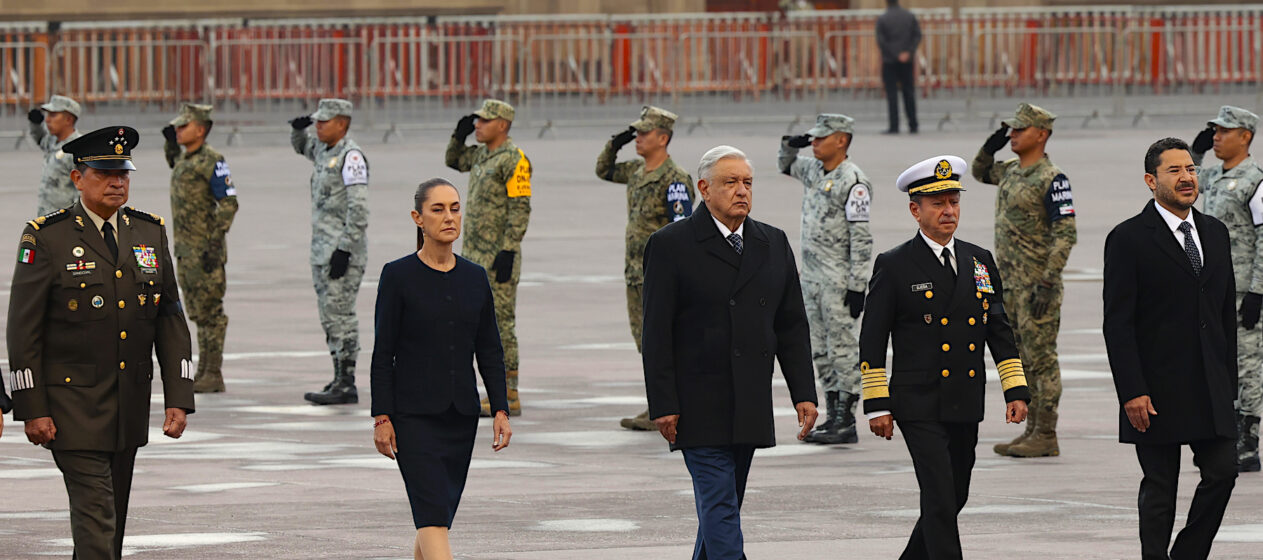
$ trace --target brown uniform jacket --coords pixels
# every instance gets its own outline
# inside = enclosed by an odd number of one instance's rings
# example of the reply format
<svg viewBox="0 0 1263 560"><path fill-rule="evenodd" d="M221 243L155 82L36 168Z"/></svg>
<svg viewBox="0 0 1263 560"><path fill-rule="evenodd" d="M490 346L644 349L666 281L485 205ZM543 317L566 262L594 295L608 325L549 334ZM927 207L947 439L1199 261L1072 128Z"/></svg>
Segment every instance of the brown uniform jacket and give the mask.
<svg viewBox="0 0 1263 560"><path fill-rule="evenodd" d="M46 446L53 450L119 451L147 444L153 367L151 355L156 351L163 382L165 407L194 411L190 336L180 302L166 234L161 218L129 208L120 210L117 233L119 254L117 261L109 256L104 239L80 203L29 222L21 237L11 290L7 334L15 420L51 417L57 429L55 440Z"/></svg>

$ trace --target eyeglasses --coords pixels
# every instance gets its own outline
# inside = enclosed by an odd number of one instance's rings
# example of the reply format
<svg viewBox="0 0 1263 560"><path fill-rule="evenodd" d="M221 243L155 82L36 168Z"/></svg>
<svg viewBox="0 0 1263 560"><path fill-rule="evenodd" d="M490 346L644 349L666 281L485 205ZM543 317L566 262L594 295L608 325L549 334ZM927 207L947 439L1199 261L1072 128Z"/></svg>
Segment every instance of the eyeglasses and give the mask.
<svg viewBox="0 0 1263 560"><path fill-rule="evenodd" d="M1159 172L1170 177L1179 177L1187 173L1189 175L1196 176L1199 168L1195 165L1191 165L1183 168L1175 167L1164 169Z"/></svg>

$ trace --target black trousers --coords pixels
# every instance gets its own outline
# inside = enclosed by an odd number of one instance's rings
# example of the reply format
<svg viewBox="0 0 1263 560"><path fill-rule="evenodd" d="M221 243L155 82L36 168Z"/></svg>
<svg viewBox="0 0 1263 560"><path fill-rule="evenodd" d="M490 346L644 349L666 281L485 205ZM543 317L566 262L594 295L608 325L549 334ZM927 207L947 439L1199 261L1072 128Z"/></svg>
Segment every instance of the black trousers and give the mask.
<svg viewBox="0 0 1263 560"><path fill-rule="evenodd" d="M882 79L886 94L888 106L889 130L898 132L899 126L898 101L898 94L902 93L905 111L908 121L910 131L916 132L919 126L916 112L914 63L910 61L906 63L897 62L884 62L882 66Z"/></svg>
<svg viewBox="0 0 1263 560"><path fill-rule="evenodd" d="M74 545L74 560L121 560L131 484L137 448L117 452L53 450L53 458L63 474L69 500L71 528Z"/></svg>
<svg viewBox="0 0 1263 560"><path fill-rule="evenodd" d="M978 430L978 423L951 423L932 421L896 421L912 457L920 492L920 515L900 560L957 560L962 558L957 516L967 501L972 469L974 464Z"/></svg>
<svg viewBox="0 0 1263 560"><path fill-rule="evenodd" d="M1219 528L1237 478L1235 441L1230 439L1216 439L1189 443L1194 455L1194 463L1199 468L1201 480L1196 489L1184 528L1180 531L1168 556L1168 547L1174 524L1181 449L1179 444L1155 445L1136 444L1135 449L1143 474L1138 496L1139 516L1139 528L1143 560L1187 560L1207 558L1214 538Z"/></svg>

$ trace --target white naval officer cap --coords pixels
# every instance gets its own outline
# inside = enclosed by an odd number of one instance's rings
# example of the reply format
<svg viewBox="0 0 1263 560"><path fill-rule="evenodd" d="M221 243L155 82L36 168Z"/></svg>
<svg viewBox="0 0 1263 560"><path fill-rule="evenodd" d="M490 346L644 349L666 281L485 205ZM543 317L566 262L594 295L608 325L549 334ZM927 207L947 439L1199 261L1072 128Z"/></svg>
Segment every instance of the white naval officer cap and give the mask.
<svg viewBox="0 0 1263 560"><path fill-rule="evenodd" d="M897 180L897 189L912 196L966 190L961 186L960 179L968 172L968 166L962 158L950 155L944 155L926 159L910 167L900 174Z"/></svg>

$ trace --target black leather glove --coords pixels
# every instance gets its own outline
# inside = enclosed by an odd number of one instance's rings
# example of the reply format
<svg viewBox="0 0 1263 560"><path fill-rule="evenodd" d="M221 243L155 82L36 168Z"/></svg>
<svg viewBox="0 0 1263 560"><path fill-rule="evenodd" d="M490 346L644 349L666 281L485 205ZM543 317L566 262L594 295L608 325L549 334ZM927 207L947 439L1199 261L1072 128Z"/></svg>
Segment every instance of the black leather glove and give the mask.
<svg viewBox="0 0 1263 560"><path fill-rule="evenodd" d="M41 109L35 108L37 109L31 109L28 114L28 120L33 124L41 124L44 120L44 115Z"/></svg>
<svg viewBox="0 0 1263 560"><path fill-rule="evenodd" d="M289 121L289 124L296 130L303 130L312 125L313 121L309 115L303 115Z"/></svg>
<svg viewBox="0 0 1263 560"><path fill-rule="evenodd" d="M476 115L471 114L463 117L457 123L453 136L454 137L462 141L474 132Z"/></svg>
<svg viewBox="0 0 1263 560"><path fill-rule="evenodd" d="M508 282L511 278L515 256L515 251L500 251L495 258L491 267L496 273L495 282L502 283Z"/></svg>
<svg viewBox="0 0 1263 560"><path fill-rule="evenodd" d="M783 136L782 139L789 147L800 149L811 145L813 138L808 134L796 135L798 136L790 135Z"/></svg>
<svg viewBox="0 0 1263 560"><path fill-rule="evenodd" d="M1260 317L1260 312L1263 307L1263 294L1251 293L1246 294L1241 305L1239 313L1242 319L1241 324L1246 330L1251 330L1258 324Z"/></svg>
<svg viewBox="0 0 1263 560"><path fill-rule="evenodd" d="M1009 126L1002 123L1001 127L987 139L983 146L983 151L991 155L995 154L1009 142L1008 134Z"/></svg>
<svg viewBox="0 0 1263 560"><path fill-rule="evenodd" d="M169 124L161 130L162 134L166 141L170 143L177 143L177 136L176 131L174 125Z"/></svg>
<svg viewBox="0 0 1263 560"><path fill-rule="evenodd" d="M341 278L346 274L351 256L349 252L338 249L333 252L330 261L330 271L329 275L330 279L336 280Z"/></svg>
<svg viewBox="0 0 1263 560"><path fill-rule="evenodd" d="M1213 137L1217 130L1215 126L1208 126L1207 128L1199 132L1193 141L1190 147L1191 151L1202 155L1213 148Z"/></svg>
<svg viewBox="0 0 1263 560"><path fill-rule="evenodd" d="M612 146L617 152L620 148L634 140L637 132L634 127L629 126L628 128L612 136L612 141L611 139Z"/></svg>
<svg viewBox="0 0 1263 560"><path fill-rule="evenodd" d="M1056 295L1056 292L1053 286L1047 286L1040 284L1035 287L1032 297L1031 306L1031 311L1034 318L1039 318L1044 317L1050 308Z"/></svg>
<svg viewBox="0 0 1263 560"><path fill-rule="evenodd" d="M845 299L845 305L850 308L850 314L852 318L858 318L864 309L865 299L865 293L861 291L848 290Z"/></svg>

